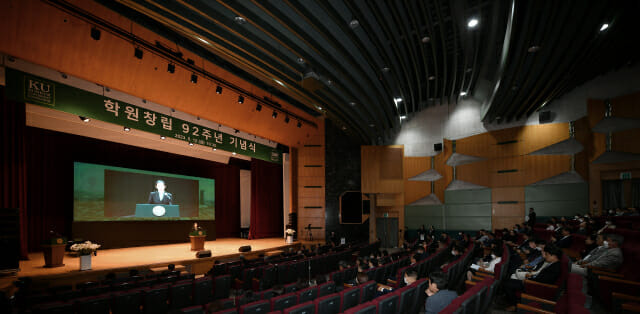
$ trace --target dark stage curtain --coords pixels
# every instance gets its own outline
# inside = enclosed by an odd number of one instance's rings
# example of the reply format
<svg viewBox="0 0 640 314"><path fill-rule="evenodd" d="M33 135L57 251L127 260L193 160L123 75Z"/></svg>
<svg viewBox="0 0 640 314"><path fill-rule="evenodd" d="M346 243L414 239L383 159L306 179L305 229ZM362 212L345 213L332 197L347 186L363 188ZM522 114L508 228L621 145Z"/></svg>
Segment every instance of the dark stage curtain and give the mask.
<svg viewBox="0 0 640 314"><path fill-rule="evenodd" d="M1 201L2 208L18 208L20 213L20 258L26 259L28 250L27 221L27 193L26 166L24 158L25 152L25 145L23 136L25 131L25 107L23 103L16 103L5 99L5 87L0 85L1 119L2 138L0 158L2 161L2 181L0 181L0 190L2 194Z"/></svg>
<svg viewBox="0 0 640 314"><path fill-rule="evenodd" d="M146 170L157 171L216 179L215 185L216 191L216 230L208 230L218 237L238 236L240 229L240 216L239 167L173 154L47 130L23 126L24 130L25 159L27 166L26 172L28 209L26 217L26 226L29 232L25 248L29 251L40 251L41 241L47 237L50 229L67 237L72 237L73 205L73 162L77 161ZM22 120L24 122L24 107L21 108ZM17 194L14 192L6 192L3 186L3 193ZM5 140L8 133L4 132ZM2 150L6 155L7 149Z"/></svg>
<svg viewBox="0 0 640 314"><path fill-rule="evenodd" d="M249 239L254 239L272 237L279 237L283 236L283 200L282 165L275 164L260 160L252 159L251 166L251 213L250 222Z"/></svg>

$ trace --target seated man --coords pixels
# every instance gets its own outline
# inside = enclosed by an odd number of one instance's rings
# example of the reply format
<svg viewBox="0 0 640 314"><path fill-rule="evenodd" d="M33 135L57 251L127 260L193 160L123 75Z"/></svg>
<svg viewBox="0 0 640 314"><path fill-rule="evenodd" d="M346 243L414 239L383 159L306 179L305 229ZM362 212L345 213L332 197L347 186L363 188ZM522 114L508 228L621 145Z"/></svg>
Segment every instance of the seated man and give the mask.
<svg viewBox="0 0 640 314"><path fill-rule="evenodd" d="M603 249L599 250L593 254L595 256L589 256L578 263L572 263L571 272L580 274L584 276L588 274L587 267L593 267L604 268L610 271L615 271L623 262L623 257L622 250L620 249L623 239L622 235L612 234L607 236L606 241L603 241Z"/></svg>
<svg viewBox="0 0 640 314"><path fill-rule="evenodd" d="M447 275L440 271L429 273L429 283L428 287L425 291L426 295L428 296L425 303L425 310L426 314L434 314L438 313L448 306L457 296L456 291L446 290L445 289L448 283Z"/></svg>
<svg viewBox="0 0 640 314"><path fill-rule="evenodd" d="M573 238L572 240L571 232L569 228L563 227L560 231L561 237L554 242L554 245L558 247L559 248L568 248L570 247L572 243Z"/></svg>
<svg viewBox="0 0 640 314"><path fill-rule="evenodd" d="M491 272L494 272L495 266L502 261L502 257L503 253L501 245L500 247L493 247L491 254L488 258L486 256L484 259L477 261L477 264L473 264L469 267L471 268L467 273L467 280L472 280L473 275L475 275L475 271L479 269Z"/></svg>
<svg viewBox="0 0 640 314"><path fill-rule="evenodd" d="M532 275L527 279L534 281L547 284L554 284L561 273L561 267L560 263L563 253L561 249L553 245L546 245L544 251L545 264L536 275ZM516 296L518 292L524 290L524 284L522 280L510 279L504 283L503 288L506 294L505 299L509 306L505 309L508 311L515 311L515 305L518 301Z"/></svg>
<svg viewBox="0 0 640 314"><path fill-rule="evenodd" d="M412 284L417 281L418 275L416 271L412 269L405 271L404 278L404 284L407 286ZM386 285L382 284L378 284L377 290L379 295L385 294L391 291L393 291L393 287Z"/></svg>
<svg viewBox="0 0 640 314"><path fill-rule="evenodd" d="M440 269L443 269L452 262L456 261L457 259L461 257L464 252L464 248L461 247L457 245L454 245L451 250L451 251L445 258L442 265L440 265Z"/></svg>

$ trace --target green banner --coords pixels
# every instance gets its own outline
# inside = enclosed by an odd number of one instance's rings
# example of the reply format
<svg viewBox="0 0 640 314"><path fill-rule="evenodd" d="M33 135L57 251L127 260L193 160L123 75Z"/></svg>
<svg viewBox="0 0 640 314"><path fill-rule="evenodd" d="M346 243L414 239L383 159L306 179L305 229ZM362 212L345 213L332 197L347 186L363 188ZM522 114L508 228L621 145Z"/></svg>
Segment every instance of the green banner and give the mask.
<svg viewBox="0 0 640 314"><path fill-rule="evenodd" d="M269 146L212 129L137 106L70 86L49 80L10 68L6 68L6 88L8 97L13 100L37 105L69 113L148 132L196 144L223 150L275 163L282 164L282 152Z"/></svg>

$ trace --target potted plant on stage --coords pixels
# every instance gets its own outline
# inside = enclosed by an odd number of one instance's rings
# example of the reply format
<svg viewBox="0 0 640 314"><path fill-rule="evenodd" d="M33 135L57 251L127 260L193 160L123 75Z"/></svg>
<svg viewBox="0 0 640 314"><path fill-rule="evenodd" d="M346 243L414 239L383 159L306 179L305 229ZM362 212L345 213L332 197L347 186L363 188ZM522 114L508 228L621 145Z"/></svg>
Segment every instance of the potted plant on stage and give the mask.
<svg viewBox="0 0 640 314"><path fill-rule="evenodd" d="M51 230L49 233L48 239L44 241L42 246L45 260L45 267L49 268L52 267L57 267L64 266L63 261L67 239L59 234Z"/></svg>
<svg viewBox="0 0 640 314"><path fill-rule="evenodd" d="M204 246L206 237L206 230L199 226L197 222L195 222L189 234L191 246L191 251L199 251L204 250Z"/></svg>
<svg viewBox="0 0 640 314"><path fill-rule="evenodd" d="M292 229L288 229L285 231L286 235L286 243L293 243L293 239L296 232L296 231Z"/></svg>
<svg viewBox="0 0 640 314"><path fill-rule="evenodd" d="M84 243L80 243L74 244L70 247L71 250L77 252L79 256L80 260L80 270L90 270L92 266L91 265L91 254L95 254L95 253L100 246L101 245L93 243L90 241L85 241Z"/></svg>

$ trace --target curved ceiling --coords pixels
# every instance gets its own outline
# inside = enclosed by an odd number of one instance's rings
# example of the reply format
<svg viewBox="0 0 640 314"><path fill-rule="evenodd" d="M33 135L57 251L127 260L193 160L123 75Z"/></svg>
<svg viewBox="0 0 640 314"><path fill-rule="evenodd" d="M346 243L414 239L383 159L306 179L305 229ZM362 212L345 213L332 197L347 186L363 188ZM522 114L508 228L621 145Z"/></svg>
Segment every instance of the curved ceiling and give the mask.
<svg viewBox="0 0 640 314"><path fill-rule="evenodd" d="M211 61L258 86L282 95L292 104L318 116L324 115L363 143L382 143L398 131L403 120L430 106L455 103L466 98L473 98L483 105L483 122L506 122L526 117L578 85L600 74L637 60L639 56L635 15L640 7L638 1L573 1L405 0L390 1L380 0L286 0L270 1L248 0L189 1L95 0L115 11L184 46L190 47Z"/></svg>

